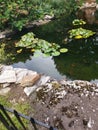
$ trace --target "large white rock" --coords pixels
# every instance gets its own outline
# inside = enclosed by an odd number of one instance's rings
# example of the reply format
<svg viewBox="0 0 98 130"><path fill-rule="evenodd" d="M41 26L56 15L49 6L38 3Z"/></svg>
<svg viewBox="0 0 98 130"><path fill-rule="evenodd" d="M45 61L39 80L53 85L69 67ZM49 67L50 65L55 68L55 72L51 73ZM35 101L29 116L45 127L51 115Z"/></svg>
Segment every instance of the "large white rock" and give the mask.
<svg viewBox="0 0 98 130"><path fill-rule="evenodd" d="M21 81L23 78L24 77L27 75L28 71L27 69L17 68L13 69L15 70L16 76L16 83L21 83Z"/></svg>
<svg viewBox="0 0 98 130"><path fill-rule="evenodd" d="M33 75L38 73L30 70L29 70L21 68L14 68L14 70L16 74L16 79L17 77L16 82L17 84L22 82L22 80L25 76L29 75L33 76Z"/></svg>
<svg viewBox="0 0 98 130"><path fill-rule="evenodd" d="M13 70L13 67L11 66L3 66L2 71L9 70Z"/></svg>
<svg viewBox="0 0 98 130"><path fill-rule="evenodd" d="M15 71L13 70L6 70L2 72L0 76L0 83L15 83L16 82L16 78Z"/></svg>

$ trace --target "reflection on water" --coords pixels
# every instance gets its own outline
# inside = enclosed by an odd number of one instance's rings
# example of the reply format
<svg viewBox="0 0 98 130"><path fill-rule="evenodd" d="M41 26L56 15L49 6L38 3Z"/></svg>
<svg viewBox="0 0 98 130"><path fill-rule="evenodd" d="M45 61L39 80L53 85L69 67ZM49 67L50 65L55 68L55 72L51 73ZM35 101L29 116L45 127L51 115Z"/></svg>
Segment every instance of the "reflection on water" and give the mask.
<svg viewBox="0 0 98 130"><path fill-rule="evenodd" d="M31 60L27 60L25 63L21 62L13 64L13 67L16 67L27 68L34 71L38 71L37 72L42 74L42 73L50 76L54 78L59 79L66 77L67 76L62 76L56 68L55 66L54 59L53 61L52 57L48 57L46 58L39 56L41 57L33 57L32 55Z"/></svg>
<svg viewBox="0 0 98 130"><path fill-rule="evenodd" d="M39 73L43 73L57 79L66 78L66 77L69 79L78 79L92 81L96 80L97 82L98 76L98 44L96 41L96 37L92 37L92 38L84 40L74 40L67 44L66 46L69 50L69 52L61 55L57 57L45 57L39 56L41 57L37 57L29 56L31 57L24 62L20 62L13 64L14 67L18 67L27 68L31 70L37 71Z"/></svg>
<svg viewBox="0 0 98 130"><path fill-rule="evenodd" d="M69 25L68 26L66 25L64 20L61 21L57 20L59 21L54 21L47 24L43 26L38 27L32 30L36 35L39 38L41 38L51 42L54 42L59 44L63 47L65 47L69 49L69 52L61 55L57 57L50 57L46 58L42 57L41 56L36 58L37 57L30 56L30 58L26 60L25 53L23 58L25 58L24 62L20 62L22 61L20 57L19 62L14 63L13 66L16 67L21 67L36 71L39 73L45 73L46 75L50 75L51 77L59 79L63 78L67 78L66 77L73 80L76 79L94 81L98 81L98 34L97 34L93 37L83 40L77 40L69 41L69 43L64 45L62 41L66 38L68 30ZM93 28L90 26L85 26L85 28L90 29L97 32L98 28L98 26L93 26Z"/></svg>
<svg viewBox="0 0 98 130"><path fill-rule="evenodd" d="M59 61L56 57L54 58L56 65L56 66L59 72L63 74L66 74L67 77L74 79L89 80L89 81L93 80L98 79L98 62L97 64L98 58L98 42L96 40L97 35L95 36L85 40L74 40L69 43L68 43L67 47L69 48L69 52L67 54L61 55L59 57Z"/></svg>

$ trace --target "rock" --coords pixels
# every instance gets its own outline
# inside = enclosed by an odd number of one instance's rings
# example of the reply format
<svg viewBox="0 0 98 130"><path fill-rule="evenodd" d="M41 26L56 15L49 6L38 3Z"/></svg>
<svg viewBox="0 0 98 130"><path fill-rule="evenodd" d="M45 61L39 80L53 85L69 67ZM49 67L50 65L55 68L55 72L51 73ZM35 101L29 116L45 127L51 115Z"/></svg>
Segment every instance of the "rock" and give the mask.
<svg viewBox="0 0 98 130"><path fill-rule="evenodd" d="M13 70L13 67L11 66L3 66L2 71L9 70Z"/></svg>
<svg viewBox="0 0 98 130"><path fill-rule="evenodd" d="M19 68L14 68L16 75L17 81L16 82L17 84L22 82L22 79L27 75L32 75L32 77L35 73L36 74L38 73L30 70Z"/></svg>
<svg viewBox="0 0 98 130"><path fill-rule="evenodd" d="M37 74L37 72L29 70L28 71L28 75L32 75L33 76L35 74Z"/></svg>
<svg viewBox="0 0 98 130"><path fill-rule="evenodd" d="M24 91L27 96L30 96L31 92L32 94L38 86L34 85L35 86L29 87L24 88Z"/></svg>
<svg viewBox="0 0 98 130"><path fill-rule="evenodd" d="M0 34L0 39L7 37L4 35L4 34Z"/></svg>
<svg viewBox="0 0 98 130"><path fill-rule="evenodd" d="M11 84L9 83L5 83L1 85L3 86L1 87L5 88L9 86Z"/></svg>
<svg viewBox="0 0 98 130"><path fill-rule="evenodd" d="M4 65L0 64L0 73L2 70L3 66Z"/></svg>
<svg viewBox="0 0 98 130"><path fill-rule="evenodd" d="M50 20L55 16L46 15L45 14L44 20Z"/></svg>
<svg viewBox="0 0 98 130"><path fill-rule="evenodd" d="M16 78L15 71L13 70L6 70L2 72L0 76L0 83L15 83L16 82Z"/></svg>
<svg viewBox="0 0 98 130"><path fill-rule="evenodd" d="M4 95L3 96L7 94L11 89L10 87L7 87L0 90L0 95Z"/></svg>
<svg viewBox="0 0 98 130"><path fill-rule="evenodd" d="M40 85L44 85L50 80L50 76L46 76L45 75L41 76L41 77L38 83Z"/></svg>
<svg viewBox="0 0 98 130"><path fill-rule="evenodd" d="M27 75L28 71L27 69L17 68L14 69L14 70L16 74L16 81L17 85L19 83L21 83L21 81L23 78L24 77Z"/></svg>
<svg viewBox="0 0 98 130"><path fill-rule="evenodd" d="M24 77L23 78L21 81L20 85L24 87L30 86L34 85L36 81L38 81L39 78L40 80L40 75L35 73L32 75L27 75Z"/></svg>
<svg viewBox="0 0 98 130"><path fill-rule="evenodd" d="M87 127L91 129L92 128L94 124L94 120L90 119L92 118L90 117L88 122Z"/></svg>

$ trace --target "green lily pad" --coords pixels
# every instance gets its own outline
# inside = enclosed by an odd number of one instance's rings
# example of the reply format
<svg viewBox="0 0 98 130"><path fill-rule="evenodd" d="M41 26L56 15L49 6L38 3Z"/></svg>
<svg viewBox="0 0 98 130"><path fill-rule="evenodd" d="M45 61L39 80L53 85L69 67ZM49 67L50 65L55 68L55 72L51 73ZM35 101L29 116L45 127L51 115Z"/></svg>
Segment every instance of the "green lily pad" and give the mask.
<svg viewBox="0 0 98 130"><path fill-rule="evenodd" d="M69 31L70 36L68 37L78 39L83 38L87 38L94 35L96 33L94 32L93 31L81 28L75 28L77 29L73 29Z"/></svg>
<svg viewBox="0 0 98 130"><path fill-rule="evenodd" d="M87 23L81 19L76 19L74 20L73 20L72 24L75 25L83 25Z"/></svg>
<svg viewBox="0 0 98 130"><path fill-rule="evenodd" d="M61 53L65 53L68 52L68 49L66 48L61 48L60 51Z"/></svg>
<svg viewBox="0 0 98 130"><path fill-rule="evenodd" d="M55 43L49 43L48 41L41 39L33 37L36 36L31 32L29 33L28 33L22 36L20 40L16 45L16 47L23 47L29 49L27 48L31 49L31 50L34 54L35 57L41 56L40 55L38 52L38 49L43 55L48 56L56 56L60 55L60 50L59 52L60 47L61 46ZM67 52L68 51L63 48L61 51L63 53Z"/></svg>
<svg viewBox="0 0 98 130"><path fill-rule="evenodd" d="M60 54L60 52L58 51L56 51L52 53L52 56L59 56Z"/></svg>

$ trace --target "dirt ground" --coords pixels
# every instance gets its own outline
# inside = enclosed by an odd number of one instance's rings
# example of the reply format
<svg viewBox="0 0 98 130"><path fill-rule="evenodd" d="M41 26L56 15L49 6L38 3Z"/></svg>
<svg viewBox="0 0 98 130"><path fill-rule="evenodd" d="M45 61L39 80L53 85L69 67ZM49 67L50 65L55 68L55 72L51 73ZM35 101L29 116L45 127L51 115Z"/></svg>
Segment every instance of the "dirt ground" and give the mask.
<svg viewBox="0 0 98 130"><path fill-rule="evenodd" d="M23 88L20 90L19 86L15 87L14 86L10 93L13 93L13 96L11 96L8 98L12 101L15 97L16 101L22 100L24 99L24 100L29 102L32 109L33 108L34 109L34 113L31 114L33 117L39 121L46 123L55 127L59 130L98 130L98 89L96 85L92 84L93 85L88 85L75 88L74 87L70 87L67 85L64 84L58 85L48 91L45 91L49 89L47 89L47 85L41 86L41 88L37 90L29 97L26 97L26 96L23 91ZM59 93L61 90L61 93L66 92L63 96ZM46 130L45 128L41 127L40 126L40 130Z"/></svg>

